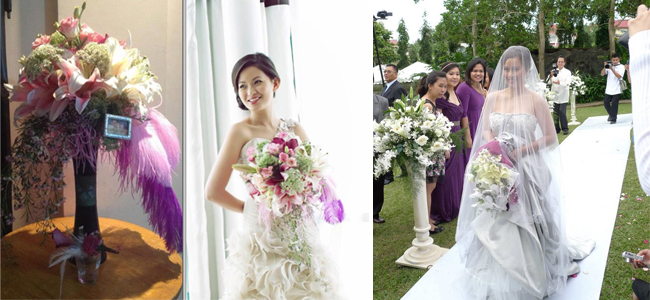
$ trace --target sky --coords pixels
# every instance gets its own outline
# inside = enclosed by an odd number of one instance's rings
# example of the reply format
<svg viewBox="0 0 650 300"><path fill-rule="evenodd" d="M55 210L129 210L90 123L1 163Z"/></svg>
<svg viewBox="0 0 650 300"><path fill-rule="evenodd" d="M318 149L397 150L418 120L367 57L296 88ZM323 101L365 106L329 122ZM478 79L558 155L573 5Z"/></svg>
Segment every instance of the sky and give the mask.
<svg viewBox="0 0 650 300"><path fill-rule="evenodd" d="M420 35L419 31L423 23L422 16L425 10L427 13L427 20L433 29L440 22L442 13L446 11L442 0L421 0L416 5L413 0L374 0L371 5L372 9L372 13L376 16L378 11L386 10L388 12L392 12L393 16L387 17L387 20L378 21L383 23L384 27L393 32L392 38L397 40L398 36L397 29L401 18L403 18L409 35L410 43L414 43L418 39Z"/></svg>

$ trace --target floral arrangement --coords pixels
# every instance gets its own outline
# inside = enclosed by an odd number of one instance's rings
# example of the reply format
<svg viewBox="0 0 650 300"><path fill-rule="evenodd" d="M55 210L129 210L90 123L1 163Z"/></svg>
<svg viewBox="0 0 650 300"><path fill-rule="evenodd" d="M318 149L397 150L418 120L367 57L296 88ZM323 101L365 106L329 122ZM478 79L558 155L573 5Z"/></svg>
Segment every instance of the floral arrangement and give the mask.
<svg viewBox="0 0 650 300"><path fill-rule="evenodd" d="M571 92L575 95L584 95L586 92L586 86L585 86L583 81L579 75L579 71L578 70L572 75L571 76L571 81L569 85L569 88Z"/></svg>
<svg viewBox="0 0 650 300"><path fill-rule="evenodd" d="M546 100L550 110L553 111L554 101L556 97L556 93L552 91L551 92L550 86L543 81L539 81L535 87L535 92L544 97Z"/></svg>
<svg viewBox="0 0 650 300"><path fill-rule="evenodd" d="M112 253L119 254L119 251L110 248L105 246L98 232L86 234L83 233L83 227L81 227L78 236L73 235L70 231L66 229L69 235L62 233L58 228L54 230L52 234L56 247L55 252L50 256L49 267L56 265L61 263L61 269L60 273L61 277L60 297L61 299L63 277L65 270L66 261L71 258L81 259L100 255L100 251L107 251Z"/></svg>
<svg viewBox="0 0 650 300"><path fill-rule="evenodd" d="M419 100L415 106L409 106L405 104L406 100L396 100L393 107L389 107L389 112L386 118L379 123L373 121L374 136L373 141L374 163L374 177L377 178L389 171L393 163L409 160L421 169L433 164L432 157L437 153L452 150L452 144L461 144L459 135L450 133L453 125L444 115L431 113L424 107L424 100ZM413 99L413 91L411 90L411 99Z"/></svg>
<svg viewBox="0 0 650 300"><path fill-rule="evenodd" d="M47 228L53 228L50 218L66 200L63 195L64 181L63 166L72 160L84 161L95 171L99 150L113 158L123 191L130 188L132 192L142 192L142 204L155 231L165 239L168 251L180 251L182 247L182 215L178 201L171 187L173 170L180 161L180 146L176 129L160 112L150 107L157 95L161 98L161 86L156 82L156 77L149 69L149 61L136 48L132 48L124 41L98 33L80 21L86 6L85 2L81 8L75 7L74 16L66 18L55 24L56 29L51 35L39 35L32 45L32 53L19 59L22 66L18 83L14 86L11 101L22 103L13 114L18 131L10 159L13 163L11 177L4 179L13 181L14 209L26 208L27 219L42 220L40 232L45 233ZM117 139L103 136L106 114L122 116L132 119L131 140Z"/></svg>
<svg viewBox="0 0 650 300"><path fill-rule="evenodd" d="M274 227L276 231L281 233L279 237L289 239L289 249L295 255L294 260L310 266L310 250L305 238L302 223L309 216L322 205L324 218L329 224L336 224L342 221L344 217L344 211L341 201L337 198L331 181L324 173L327 166L324 156L320 149L308 142L303 142L293 133L281 131L272 140L258 143L256 147L251 146L246 151L248 164L233 164L233 169L240 171L249 193L258 203L258 216L260 222L269 228Z"/></svg>
<svg viewBox="0 0 650 300"><path fill-rule="evenodd" d="M519 174L514 170L512 162L508 159L498 141L494 140L481 147L475 156L474 160L469 165L469 171L466 175L469 181L475 184L474 193L470 195L470 198L476 198L477 202L471 206L476 207L481 211L489 211L493 213L509 210L511 205L517 204L518 198L517 193L514 186Z"/></svg>

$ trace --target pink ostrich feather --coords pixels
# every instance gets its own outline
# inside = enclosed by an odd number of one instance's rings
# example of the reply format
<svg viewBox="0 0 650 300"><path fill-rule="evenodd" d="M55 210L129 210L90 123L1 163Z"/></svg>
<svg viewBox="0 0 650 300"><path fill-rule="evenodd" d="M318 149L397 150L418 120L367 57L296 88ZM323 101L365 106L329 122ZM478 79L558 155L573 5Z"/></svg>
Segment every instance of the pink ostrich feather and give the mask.
<svg viewBox="0 0 650 300"><path fill-rule="evenodd" d="M142 205L145 211L149 216L149 221L155 232L165 239L167 251L182 251L182 212L176 196L172 188L172 176L173 168L180 162L180 143L176 135L177 130L163 115L153 109L149 109L148 121L142 122L134 120L131 132L131 140L122 140L120 149L115 152L116 170L120 177L122 191L130 188L133 193L141 190L143 199Z"/></svg>

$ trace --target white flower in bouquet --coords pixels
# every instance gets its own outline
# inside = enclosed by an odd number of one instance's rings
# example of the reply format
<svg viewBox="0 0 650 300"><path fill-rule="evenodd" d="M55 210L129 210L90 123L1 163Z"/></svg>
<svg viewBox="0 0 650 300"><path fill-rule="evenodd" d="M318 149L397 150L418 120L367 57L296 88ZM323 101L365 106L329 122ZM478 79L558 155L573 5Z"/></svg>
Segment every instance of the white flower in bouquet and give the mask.
<svg viewBox="0 0 650 300"><path fill-rule="evenodd" d="M502 159L502 155L493 155L487 148L483 148L479 153L469 167L469 171L466 175L469 181L475 184L474 193L470 194L470 198L474 198L478 201L471 207L476 207L480 210L490 211L493 213L510 209L508 204L515 204L518 200L514 185L518 174L511 166L509 160ZM486 145L490 147L495 145Z"/></svg>
<svg viewBox="0 0 650 300"><path fill-rule="evenodd" d="M584 95L586 92L586 88L584 84L584 83L579 75L579 71L576 71L574 75L571 76L571 82L569 86L570 91L574 93L574 95Z"/></svg>
<svg viewBox="0 0 650 300"><path fill-rule="evenodd" d="M391 162L397 159L401 161L407 160L413 163L416 168L425 167L433 163L430 158L438 151L444 151L441 149L451 149L450 129L453 125L444 115L431 114L424 106L424 100L410 101L408 103L418 102L413 106L406 106L404 101L398 100L394 102L394 106L389 108L390 113L385 119L373 128L376 138L374 138L374 173L376 177L390 170ZM438 143L435 148L434 143Z"/></svg>

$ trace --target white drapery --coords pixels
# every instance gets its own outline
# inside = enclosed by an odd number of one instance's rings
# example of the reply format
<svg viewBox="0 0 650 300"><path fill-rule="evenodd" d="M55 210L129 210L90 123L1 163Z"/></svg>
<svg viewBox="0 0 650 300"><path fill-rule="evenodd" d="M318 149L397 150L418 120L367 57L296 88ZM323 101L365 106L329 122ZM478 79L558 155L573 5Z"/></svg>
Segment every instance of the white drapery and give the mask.
<svg viewBox="0 0 650 300"><path fill-rule="evenodd" d="M186 242L185 279L186 295L191 299L216 299L224 293L224 282L220 275L227 255L225 239L241 227L242 216L205 201L204 192L205 183L218 154L218 150L230 127L248 114L237 107L230 77L233 64L244 55L255 52L265 52L274 61L282 81L273 104L276 116L298 120L306 130L312 141L328 151L332 174L338 184L337 191L346 209L346 221L334 227L321 222L321 239L339 265L340 278L344 291L352 300L369 298L372 288L372 226L369 215L372 192L370 182L371 170L370 75L363 71L372 60L363 47L370 45L370 21L363 22L361 15L342 0L330 1L326 3L300 2L270 6L255 0L222 1L192 0L185 2L185 101L186 141L185 200ZM226 189L242 200L248 196L238 176L233 176Z"/></svg>

